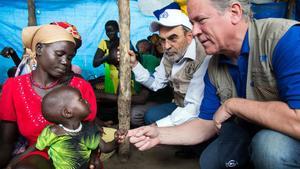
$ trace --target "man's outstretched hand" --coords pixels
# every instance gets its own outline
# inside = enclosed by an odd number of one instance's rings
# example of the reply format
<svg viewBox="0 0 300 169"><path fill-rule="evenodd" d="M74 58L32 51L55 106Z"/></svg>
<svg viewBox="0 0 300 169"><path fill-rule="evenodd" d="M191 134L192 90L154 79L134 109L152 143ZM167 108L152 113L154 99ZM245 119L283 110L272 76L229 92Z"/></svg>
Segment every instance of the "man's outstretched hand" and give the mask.
<svg viewBox="0 0 300 169"><path fill-rule="evenodd" d="M158 127L150 125L151 126L144 126L134 129L128 131L127 136L129 139L130 143L131 143L141 151L147 150L152 148L160 143Z"/></svg>

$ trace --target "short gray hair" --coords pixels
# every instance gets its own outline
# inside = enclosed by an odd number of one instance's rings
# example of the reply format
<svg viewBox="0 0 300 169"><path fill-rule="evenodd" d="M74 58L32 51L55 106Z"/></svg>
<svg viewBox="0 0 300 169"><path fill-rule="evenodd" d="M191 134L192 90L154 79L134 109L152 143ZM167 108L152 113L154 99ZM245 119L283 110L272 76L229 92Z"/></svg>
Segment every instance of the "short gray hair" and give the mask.
<svg viewBox="0 0 300 169"><path fill-rule="evenodd" d="M224 12L232 3L237 2L241 4L243 14L245 19L248 20L251 18L252 18L253 14L251 10L251 5L249 1L250 0L210 0L212 3L219 11Z"/></svg>

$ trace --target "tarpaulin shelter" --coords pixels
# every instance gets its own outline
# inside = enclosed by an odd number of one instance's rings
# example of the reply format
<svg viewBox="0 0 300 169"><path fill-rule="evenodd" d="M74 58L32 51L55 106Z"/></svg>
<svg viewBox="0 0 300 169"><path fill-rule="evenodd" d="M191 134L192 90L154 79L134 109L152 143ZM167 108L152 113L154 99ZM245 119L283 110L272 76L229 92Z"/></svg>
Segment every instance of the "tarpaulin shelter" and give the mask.
<svg viewBox="0 0 300 169"><path fill-rule="evenodd" d="M101 39L106 38L104 27L105 22L108 20L114 19L118 21L119 17L117 0L35 0L37 25L49 23L55 21L66 21L76 26L82 37L83 43L72 63L78 65L82 68L82 75L87 79L91 79L101 75L103 75L103 67L93 68L92 65L93 56ZM18 0L12 1L0 0L0 47L0 51L4 46L9 46L14 48L20 57L21 57L23 50L21 40L21 31L23 27L27 26L28 21L27 0ZM149 26L150 22L155 19L153 16L147 16L142 14L138 7L138 1L134 0L130 0L130 14L131 18L130 31L130 37L133 44L135 44L138 40L146 38L150 35ZM1 60L0 65L0 83L3 83L7 77L6 73L9 68L14 65L12 60L0 57Z"/></svg>

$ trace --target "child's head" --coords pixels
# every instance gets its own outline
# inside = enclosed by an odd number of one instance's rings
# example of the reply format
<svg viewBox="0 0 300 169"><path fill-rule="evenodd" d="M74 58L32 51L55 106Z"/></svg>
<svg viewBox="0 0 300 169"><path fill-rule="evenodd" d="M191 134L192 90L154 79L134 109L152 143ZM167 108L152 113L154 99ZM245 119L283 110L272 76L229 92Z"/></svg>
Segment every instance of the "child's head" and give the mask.
<svg viewBox="0 0 300 169"><path fill-rule="evenodd" d="M117 21L113 20L110 20L106 22L105 27L107 37L111 40L118 38L119 28Z"/></svg>
<svg viewBox="0 0 300 169"><path fill-rule="evenodd" d="M146 39L141 39L143 40L139 40L136 45L136 47L139 53L143 53L141 54L147 53L151 53L151 50L152 46L150 42L151 41L149 41Z"/></svg>
<svg viewBox="0 0 300 169"><path fill-rule="evenodd" d="M79 90L75 88L68 86L63 86L58 88L54 89L43 97L42 104L42 113L46 120L53 123L59 124L63 124L68 121L71 120L76 120L81 121L87 117L90 112L89 105L86 100L83 99Z"/></svg>
<svg viewBox="0 0 300 169"><path fill-rule="evenodd" d="M147 37L147 38L152 44L152 46L153 44L156 52L156 55L157 57L162 56L162 55L164 52L161 42L161 39L158 34L155 33L153 34L152 35Z"/></svg>

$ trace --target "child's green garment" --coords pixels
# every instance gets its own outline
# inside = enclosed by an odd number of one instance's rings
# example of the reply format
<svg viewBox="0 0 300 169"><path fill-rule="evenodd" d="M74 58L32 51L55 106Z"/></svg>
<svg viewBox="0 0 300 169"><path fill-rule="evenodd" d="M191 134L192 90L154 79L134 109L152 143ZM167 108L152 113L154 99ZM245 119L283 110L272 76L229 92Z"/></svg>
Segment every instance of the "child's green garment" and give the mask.
<svg viewBox="0 0 300 169"><path fill-rule="evenodd" d="M90 157L91 151L97 148L100 142L100 132L95 126L90 123L83 123L82 129L80 132L74 133L69 134L67 133L63 135L57 135L51 131L51 125L47 126L42 132L38 138L36 145L36 149L43 150L49 147L48 153L53 162L56 169L71 169L88 168L88 162Z"/></svg>

